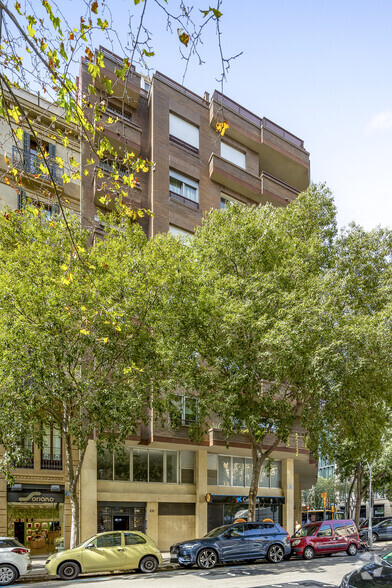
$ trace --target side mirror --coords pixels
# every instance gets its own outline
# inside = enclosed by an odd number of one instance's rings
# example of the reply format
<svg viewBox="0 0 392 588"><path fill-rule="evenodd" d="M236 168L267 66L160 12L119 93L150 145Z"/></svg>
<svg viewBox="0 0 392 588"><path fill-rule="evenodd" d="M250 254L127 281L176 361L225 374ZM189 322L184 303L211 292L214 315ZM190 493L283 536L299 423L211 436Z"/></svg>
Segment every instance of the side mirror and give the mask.
<svg viewBox="0 0 392 588"><path fill-rule="evenodd" d="M91 549L95 548L95 545L92 543L88 544L85 548L86 549Z"/></svg>

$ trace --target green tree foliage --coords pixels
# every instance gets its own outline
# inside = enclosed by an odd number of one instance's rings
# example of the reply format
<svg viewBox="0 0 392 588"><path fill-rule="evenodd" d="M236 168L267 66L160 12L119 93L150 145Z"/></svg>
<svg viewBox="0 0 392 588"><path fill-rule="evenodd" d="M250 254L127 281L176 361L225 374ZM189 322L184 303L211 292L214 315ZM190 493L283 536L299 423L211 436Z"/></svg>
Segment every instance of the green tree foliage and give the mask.
<svg viewBox="0 0 392 588"><path fill-rule="evenodd" d="M327 493L328 502L328 509L332 505L337 507L344 498L345 488L345 484L336 477L326 478L319 476L316 483L311 490L303 491L303 501L305 505L309 505L311 509L317 509L315 510L323 509L324 500L321 496L322 493Z"/></svg>
<svg viewBox="0 0 392 588"><path fill-rule="evenodd" d="M29 437L41 445L44 426L55 427L61 430L65 451L65 460L72 511L71 546L78 542L78 496L77 485L88 441L93 436L100 442L113 445L135 431L152 407L159 412L160 393L164 370L160 357L158 335L166 282L171 275L171 259L157 261L156 256L140 227L130 222L126 216L115 225L107 217L107 236L91 244L91 234L81 229L77 217L67 214L69 231L65 231L63 217L47 218L45 212L28 206L24 214L8 210L0 219L0 255L1 261L0 284L1 313L0 330L0 441L6 451L3 469L6 473L26 458L22 451L22 439Z"/></svg>

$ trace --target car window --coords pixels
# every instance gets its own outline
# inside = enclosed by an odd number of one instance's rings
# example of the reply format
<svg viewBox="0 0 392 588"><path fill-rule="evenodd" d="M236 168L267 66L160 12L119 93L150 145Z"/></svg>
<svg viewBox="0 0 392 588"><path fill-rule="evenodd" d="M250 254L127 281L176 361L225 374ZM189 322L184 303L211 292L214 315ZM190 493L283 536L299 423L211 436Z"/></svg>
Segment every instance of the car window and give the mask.
<svg viewBox="0 0 392 588"><path fill-rule="evenodd" d="M248 537L255 536L253 537L260 536L262 532L261 525L245 525L245 528L244 533L245 537Z"/></svg>
<svg viewBox="0 0 392 588"><path fill-rule="evenodd" d="M15 541L11 539L0 539L0 548L4 548L17 547L24 547L17 541Z"/></svg>
<svg viewBox="0 0 392 588"><path fill-rule="evenodd" d="M346 526L346 531L348 536L356 535L357 534L357 530L355 524L351 524Z"/></svg>
<svg viewBox="0 0 392 588"><path fill-rule="evenodd" d="M322 524L317 534L318 537L327 537L332 536L332 530L330 525Z"/></svg>
<svg viewBox="0 0 392 588"><path fill-rule="evenodd" d="M125 543L125 545L129 545L142 544L146 543L145 539L141 536L137 534L131 533L124 533Z"/></svg>
<svg viewBox="0 0 392 588"><path fill-rule="evenodd" d="M245 525L241 524L243 525L236 525L235 527L229 528L225 534L226 537L240 537L244 536L245 530Z"/></svg>
<svg viewBox="0 0 392 588"><path fill-rule="evenodd" d="M306 525L302 527L294 534L294 537L301 537L310 536L315 534L319 528L319 525Z"/></svg>
<svg viewBox="0 0 392 588"><path fill-rule="evenodd" d="M333 524L335 536L340 537L345 537L346 535L346 529L344 525L340 524Z"/></svg>
<svg viewBox="0 0 392 588"><path fill-rule="evenodd" d="M223 532L229 528L229 525L225 525L214 529L207 533L204 537L207 538L213 538L225 533Z"/></svg>
<svg viewBox="0 0 392 588"><path fill-rule="evenodd" d="M392 524L391 520L386 520L378 524L378 527L383 528L385 528L391 526Z"/></svg>
<svg viewBox="0 0 392 588"><path fill-rule="evenodd" d="M121 533L110 533L112 534L108 534L96 537L96 538L93 543L98 548L112 547L121 546Z"/></svg>

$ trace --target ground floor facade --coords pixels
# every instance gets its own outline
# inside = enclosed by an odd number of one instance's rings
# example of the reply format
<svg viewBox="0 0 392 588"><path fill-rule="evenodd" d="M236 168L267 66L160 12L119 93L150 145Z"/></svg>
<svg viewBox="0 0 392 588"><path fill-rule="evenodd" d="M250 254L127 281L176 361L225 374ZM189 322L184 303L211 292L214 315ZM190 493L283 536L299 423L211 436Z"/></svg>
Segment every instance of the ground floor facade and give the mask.
<svg viewBox="0 0 392 588"><path fill-rule="evenodd" d="M95 440L90 440L81 472L79 487L80 517L80 539L85 539L97 532L115 530L139 530L148 534L164 552L173 543L204 536L210 529L248 517L248 495L252 464L250 446L243 444L228 448L223 444L196 445L181 439L143 444L136 440L129 440L116 453L97 451ZM17 469L14 473L14 482L12 486L4 479L0 479L0 534L16 537L36 555L52 552L69 546L71 514L65 471L45 471L34 466L31 470ZM316 465L307 450L280 446L271 456L260 474L256 513L257 520L268 518L281 524L291 533L301 516L301 490L312 485L316 478Z"/></svg>

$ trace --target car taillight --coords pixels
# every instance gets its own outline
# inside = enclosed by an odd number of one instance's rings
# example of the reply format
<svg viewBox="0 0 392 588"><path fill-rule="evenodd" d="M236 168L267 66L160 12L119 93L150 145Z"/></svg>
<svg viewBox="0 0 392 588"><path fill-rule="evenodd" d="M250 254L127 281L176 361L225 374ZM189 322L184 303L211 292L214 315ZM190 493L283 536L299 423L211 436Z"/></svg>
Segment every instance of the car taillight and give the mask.
<svg viewBox="0 0 392 588"><path fill-rule="evenodd" d="M29 550L25 548L13 548L11 551L15 553L21 554L23 555L30 552L29 551Z"/></svg>

